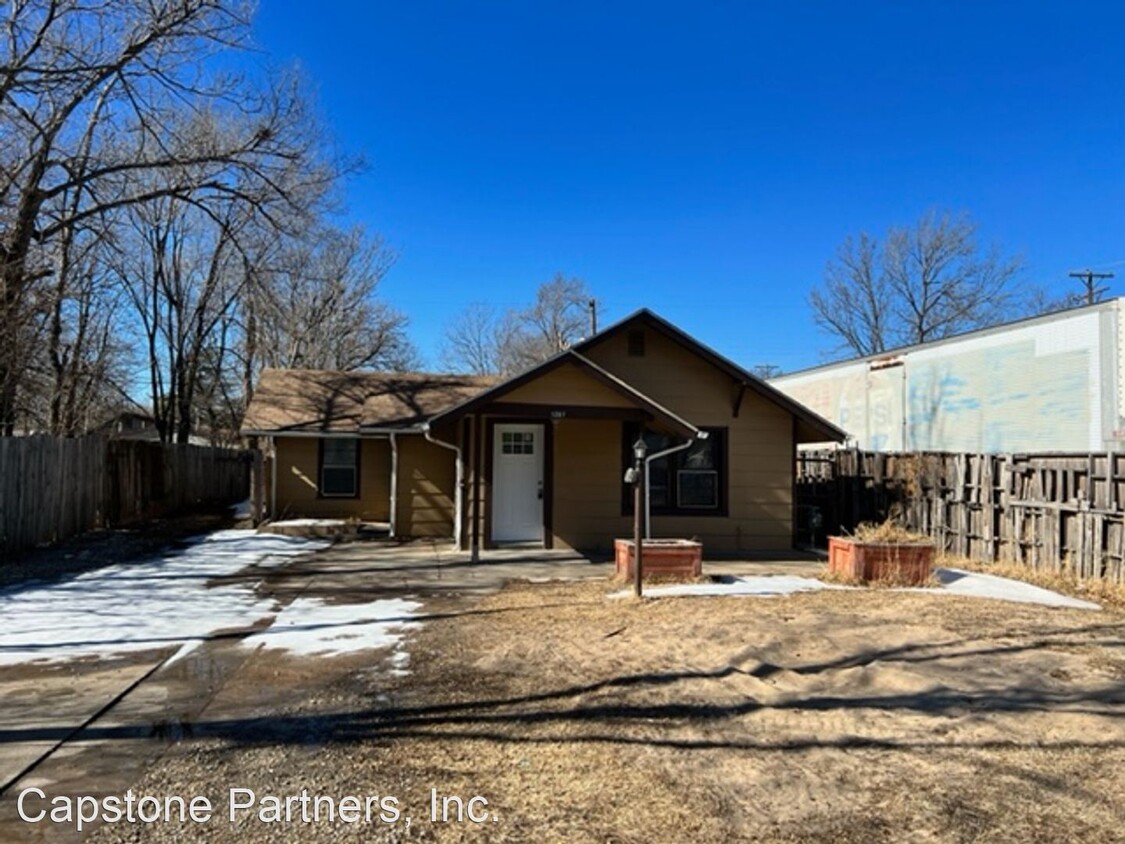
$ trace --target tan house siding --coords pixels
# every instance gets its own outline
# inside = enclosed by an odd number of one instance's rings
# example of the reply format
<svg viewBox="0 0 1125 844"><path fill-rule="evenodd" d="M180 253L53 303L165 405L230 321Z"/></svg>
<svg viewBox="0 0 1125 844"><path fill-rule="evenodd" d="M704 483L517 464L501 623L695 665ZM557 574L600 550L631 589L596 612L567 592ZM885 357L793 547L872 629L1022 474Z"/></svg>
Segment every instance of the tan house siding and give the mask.
<svg viewBox="0 0 1125 844"><path fill-rule="evenodd" d="M452 537L455 508L454 494L455 484L455 452L430 442L420 435L406 435L397 437L398 453L398 469L396 523L396 537Z"/></svg>
<svg viewBox="0 0 1125 844"><path fill-rule="evenodd" d="M623 408L633 408L633 404L618 392L593 378L590 374L579 369L576 365L567 363L501 396L498 401L516 403L526 403L548 405L570 405Z"/></svg>
<svg viewBox="0 0 1125 844"><path fill-rule="evenodd" d="M276 490L277 494L276 513L279 519L298 517L327 518L355 518L367 521L389 521L390 452L388 439L363 438L360 445L359 498L323 497L319 496L319 437L276 437L277 471Z"/></svg>
<svg viewBox="0 0 1125 844"><path fill-rule="evenodd" d="M744 393L737 419L733 414L738 389L730 377L654 330L645 330L645 356L628 356L626 332L614 335L584 352L589 358L665 406L702 427L725 427L728 431L728 518L709 516L652 516L653 536L702 536L710 550L728 554L750 549L777 550L792 546L792 479L794 452L792 415L750 390ZM616 464L620 468L620 443L613 445Z"/></svg>
<svg viewBox="0 0 1125 844"><path fill-rule="evenodd" d="M588 551L606 551L611 550L614 538L631 534L631 519L622 515L622 493L623 475L621 450L622 424L619 420L577 420L565 419L556 424L554 440L555 466L553 490L554 514L553 534L555 547L580 549Z"/></svg>
<svg viewBox="0 0 1125 844"><path fill-rule="evenodd" d="M730 422L735 394L733 380L713 366L655 331L645 330L645 356L628 356L626 331L611 336L583 351L587 357L655 401L698 425L726 425ZM777 412L789 418L788 414L778 407Z"/></svg>

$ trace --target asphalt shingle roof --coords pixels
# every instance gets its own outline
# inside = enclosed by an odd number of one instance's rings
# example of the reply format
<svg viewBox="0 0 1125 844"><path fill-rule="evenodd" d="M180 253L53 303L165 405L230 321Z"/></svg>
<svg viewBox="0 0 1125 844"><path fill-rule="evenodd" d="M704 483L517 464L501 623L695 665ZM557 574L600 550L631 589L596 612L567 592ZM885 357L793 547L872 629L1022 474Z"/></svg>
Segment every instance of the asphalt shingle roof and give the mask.
<svg viewBox="0 0 1125 844"><path fill-rule="evenodd" d="M417 427L434 415L480 393L496 383L497 379L478 376L420 373L337 372L320 370L266 369L262 373L243 422L243 432L319 432L352 433L364 428L408 429Z"/></svg>

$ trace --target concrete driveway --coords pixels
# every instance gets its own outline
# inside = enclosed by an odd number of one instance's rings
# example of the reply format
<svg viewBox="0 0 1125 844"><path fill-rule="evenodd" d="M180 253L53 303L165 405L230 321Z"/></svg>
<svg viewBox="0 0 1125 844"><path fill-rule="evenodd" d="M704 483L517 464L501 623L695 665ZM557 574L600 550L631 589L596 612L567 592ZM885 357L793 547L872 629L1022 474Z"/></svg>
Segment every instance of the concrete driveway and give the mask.
<svg viewBox="0 0 1125 844"><path fill-rule="evenodd" d="M32 584L0 592L0 613L13 623L0 636L0 734L0 841L81 840L83 835L47 823L29 824L18 817L15 802L20 791L32 785L51 795L103 795L124 793L175 740L193 737L193 724L203 720L260 717L304 696L315 695L355 670L400 671L407 653L382 635L383 630L423 622L428 614L467 611L478 598L514 579L541 580L605 578L613 568L572 553L521 549L488 552L478 563L444 543L345 542L282 560L249 558L250 565L208 569L210 559L175 557L114 567L52 584ZM271 635L286 643L297 631L334 643L336 636L352 636L342 656L332 659L310 658L306 651L272 647ZM205 580L191 585L183 618L136 629L147 614L169 616L169 589L178 587L197 565L206 572ZM377 625L365 617L369 607L410 608L410 618L379 617ZM320 608L315 616L300 615L290 624L289 611L299 606ZM213 610L213 617L191 622L201 614L196 605Z"/></svg>

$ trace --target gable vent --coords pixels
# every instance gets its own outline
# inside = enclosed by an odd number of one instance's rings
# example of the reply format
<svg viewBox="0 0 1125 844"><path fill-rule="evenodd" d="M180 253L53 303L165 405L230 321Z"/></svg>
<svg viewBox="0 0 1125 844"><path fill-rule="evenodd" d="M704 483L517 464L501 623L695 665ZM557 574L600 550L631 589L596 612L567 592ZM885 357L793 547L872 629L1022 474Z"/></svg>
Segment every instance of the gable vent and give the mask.
<svg viewBox="0 0 1125 844"><path fill-rule="evenodd" d="M627 340L628 356L641 357L645 355L645 334L643 330L633 330L628 332Z"/></svg>

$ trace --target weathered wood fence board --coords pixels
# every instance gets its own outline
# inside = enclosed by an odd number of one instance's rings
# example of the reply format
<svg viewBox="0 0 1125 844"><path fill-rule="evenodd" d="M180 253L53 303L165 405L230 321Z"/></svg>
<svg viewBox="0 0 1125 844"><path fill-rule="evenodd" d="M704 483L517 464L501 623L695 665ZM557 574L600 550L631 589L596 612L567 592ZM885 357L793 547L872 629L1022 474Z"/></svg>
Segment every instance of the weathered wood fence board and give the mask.
<svg viewBox="0 0 1125 844"><path fill-rule="evenodd" d="M797 503L806 538L853 529L861 522L896 517L912 529L932 535L945 552L984 561L1011 561L1040 570L1068 570L1082 579L1101 578L1125 584L1125 461L1119 454L1037 454L881 453L846 450L798 454Z"/></svg>
<svg viewBox="0 0 1125 844"><path fill-rule="evenodd" d="M0 438L0 550L7 553L59 540L100 527L126 525L198 507L235 503L249 497L250 451L127 440L109 440L103 437L63 438L36 436Z"/></svg>

